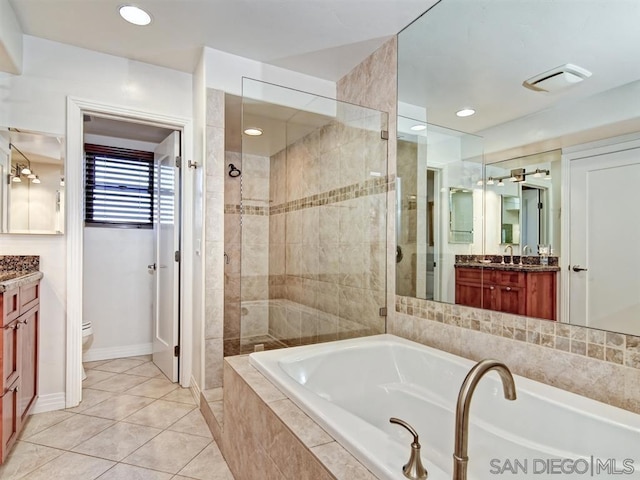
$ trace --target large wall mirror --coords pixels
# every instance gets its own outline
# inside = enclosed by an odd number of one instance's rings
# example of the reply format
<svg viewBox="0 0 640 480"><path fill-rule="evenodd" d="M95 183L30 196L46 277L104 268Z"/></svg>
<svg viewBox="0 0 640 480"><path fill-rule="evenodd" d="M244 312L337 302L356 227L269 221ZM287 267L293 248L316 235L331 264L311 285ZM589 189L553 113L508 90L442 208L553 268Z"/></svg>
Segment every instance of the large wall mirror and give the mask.
<svg viewBox="0 0 640 480"><path fill-rule="evenodd" d="M0 187L1 217L1 233L24 234L63 234L65 222L64 187L64 144L63 137L10 128L1 128L0 133L0 172L4 180Z"/></svg>
<svg viewBox="0 0 640 480"><path fill-rule="evenodd" d="M640 140L640 62L635 60L640 39L640 1L578 2L573 0L501 2L493 0L441 0L398 35L398 246L396 290L399 294L640 335L640 257L627 252L640 242L640 221L634 209L640 204L640 149L630 150L633 141ZM588 148L594 141L610 150L632 151L619 157L580 158L575 152ZM454 233L461 217L455 214L463 205L471 215L472 234Z"/></svg>

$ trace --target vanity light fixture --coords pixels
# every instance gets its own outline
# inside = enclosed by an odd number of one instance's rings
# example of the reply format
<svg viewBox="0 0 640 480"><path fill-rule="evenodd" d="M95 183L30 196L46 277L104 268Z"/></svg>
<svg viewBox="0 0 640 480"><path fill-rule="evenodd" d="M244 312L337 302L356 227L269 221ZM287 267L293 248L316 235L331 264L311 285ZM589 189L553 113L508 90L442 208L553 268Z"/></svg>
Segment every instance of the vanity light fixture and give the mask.
<svg viewBox="0 0 640 480"><path fill-rule="evenodd" d="M17 183L18 183L22 182L21 178L19 176L15 176L12 178L12 182Z"/></svg>
<svg viewBox="0 0 640 480"><path fill-rule="evenodd" d="M251 136L259 136L263 134L263 130L259 128L255 127L249 127L248 129L247 127L244 131L245 134Z"/></svg>
<svg viewBox="0 0 640 480"><path fill-rule="evenodd" d="M490 176L487 182L487 185L494 185L494 183L495 183L493 178L491 177Z"/></svg>
<svg viewBox="0 0 640 480"><path fill-rule="evenodd" d="M36 175L32 172L26 176L28 177L26 178L32 179L36 178Z"/></svg>
<svg viewBox="0 0 640 480"><path fill-rule="evenodd" d="M542 176L543 171L539 169L536 169L533 175L534 178L541 178Z"/></svg>
<svg viewBox="0 0 640 480"><path fill-rule="evenodd" d="M41 182L37 175L33 180L32 178L32 183L36 184L40 184Z"/></svg>
<svg viewBox="0 0 640 480"><path fill-rule="evenodd" d="M29 167L25 165L22 169L21 172L21 174L26 175L30 175L32 173Z"/></svg>
<svg viewBox="0 0 640 480"><path fill-rule="evenodd" d="M456 112L456 115L459 117L466 117L474 115L476 112L474 109L470 108L465 108Z"/></svg>
<svg viewBox="0 0 640 480"><path fill-rule="evenodd" d="M545 175L544 180L551 180L552 178L550 174L550 172L551 171L547 170Z"/></svg>
<svg viewBox="0 0 640 480"><path fill-rule="evenodd" d="M427 126L422 124L416 124L409 128L413 131L423 131L427 129Z"/></svg>
<svg viewBox="0 0 640 480"><path fill-rule="evenodd" d="M478 186L483 186L484 183L482 179L481 179L477 181L476 184Z"/></svg>
<svg viewBox="0 0 640 480"><path fill-rule="evenodd" d="M135 25L140 26L145 26L150 24L152 20L150 14L138 7L133 5L121 5L119 8L119 13L122 18L128 22Z"/></svg>
<svg viewBox="0 0 640 480"><path fill-rule="evenodd" d="M497 183L498 188L499 187L503 187L505 185L502 179Z"/></svg>

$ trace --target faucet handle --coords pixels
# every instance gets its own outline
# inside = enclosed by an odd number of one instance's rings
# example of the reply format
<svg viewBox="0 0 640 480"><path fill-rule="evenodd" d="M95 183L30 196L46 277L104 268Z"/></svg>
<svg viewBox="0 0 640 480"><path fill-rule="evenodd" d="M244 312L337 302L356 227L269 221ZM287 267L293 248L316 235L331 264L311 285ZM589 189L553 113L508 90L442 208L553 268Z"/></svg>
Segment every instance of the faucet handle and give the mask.
<svg viewBox="0 0 640 480"><path fill-rule="evenodd" d="M403 473L405 477L414 480L426 480L429 474L422 464L420 456L420 452L421 446L419 442L419 437L417 431L407 422L399 418L391 417L389 421L392 423L400 425L410 432L413 437L413 441L411 445L411 452L409 460L403 467Z"/></svg>

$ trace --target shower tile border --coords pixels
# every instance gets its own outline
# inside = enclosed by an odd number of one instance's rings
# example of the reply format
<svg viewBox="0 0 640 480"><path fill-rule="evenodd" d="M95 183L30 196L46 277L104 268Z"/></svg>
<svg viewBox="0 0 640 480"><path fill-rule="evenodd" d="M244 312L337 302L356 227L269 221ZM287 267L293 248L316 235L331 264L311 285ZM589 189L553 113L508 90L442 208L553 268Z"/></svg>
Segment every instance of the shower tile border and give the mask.
<svg viewBox="0 0 640 480"><path fill-rule="evenodd" d="M395 176L383 176L316 194L269 207L238 204L224 204L224 214L235 214L257 216L267 216L293 212L315 207L333 204L354 199L383 194L395 190Z"/></svg>

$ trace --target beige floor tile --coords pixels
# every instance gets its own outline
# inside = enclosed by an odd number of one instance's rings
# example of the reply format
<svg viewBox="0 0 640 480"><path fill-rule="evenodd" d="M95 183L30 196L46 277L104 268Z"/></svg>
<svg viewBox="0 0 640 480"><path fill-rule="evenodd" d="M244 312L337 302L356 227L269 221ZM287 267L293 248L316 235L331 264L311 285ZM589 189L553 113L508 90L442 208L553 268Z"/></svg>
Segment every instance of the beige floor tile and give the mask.
<svg viewBox="0 0 640 480"><path fill-rule="evenodd" d="M102 365L112 360L97 360L99 361L83 362L83 366L85 370L85 371L89 369L93 369Z"/></svg>
<svg viewBox="0 0 640 480"><path fill-rule="evenodd" d="M128 358L121 358L119 359L111 360L95 368L98 370L117 373L122 373L126 371L139 366L145 363L141 360L139 360Z"/></svg>
<svg viewBox="0 0 640 480"><path fill-rule="evenodd" d="M0 479L5 480L16 480L51 461L66 452L61 450L31 443L18 441L0 469Z"/></svg>
<svg viewBox="0 0 640 480"><path fill-rule="evenodd" d="M97 390L90 388L83 388L82 393L82 400L78 406L64 410L67 412L75 413L79 413L84 411L114 396L115 393L101 390Z"/></svg>
<svg viewBox="0 0 640 480"><path fill-rule="evenodd" d="M93 457L67 452L22 478L28 480L91 480L95 479L114 465L113 462Z"/></svg>
<svg viewBox="0 0 640 480"><path fill-rule="evenodd" d="M113 424L113 421L99 418L75 414L72 417L29 437L28 441L34 443L67 450L85 441Z"/></svg>
<svg viewBox="0 0 640 480"><path fill-rule="evenodd" d="M190 478L201 480L233 480L234 478L229 469L219 449L214 442L208 446L178 473Z"/></svg>
<svg viewBox="0 0 640 480"><path fill-rule="evenodd" d="M209 439L177 432L164 431L144 445L135 452L123 460L123 463L132 464L138 466L155 469L169 473L177 473L183 468L211 442Z"/></svg>
<svg viewBox="0 0 640 480"><path fill-rule="evenodd" d="M221 401L223 398L223 388L221 387L217 387L219 388L215 388L202 391L202 393L204 396L207 402Z"/></svg>
<svg viewBox="0 0 640 480"><path fill-rule="evenodd" d="M82 414L115 420L121 420L150 404L154 399L125 394L115 394L112 397L80 413Z"/></svg>
<svg viewBox="0 0 640 480"><path fill-rule="evenodd" d="M120 461L160 433L163 430L144 426L119 422L73 448L72 451L110 460Z"/></svg>
<svg viewBox="0 0 640 480"><path fill-rule="evenodd" d="M171 392L179 387L178 383L173 383L164 377L159 377L157 378L152 378L142 383L128 391L131 395L137 395L154 398L158 399Z"/></svg>
<svg viewBox="0 0 640 480"><path fill-rule="evenodd" d="M193 405L198 405L194 399L190 389L186 388L178 388L161 398L164 400L171 401Z"/></svg>
<svg viewBox="0 0 640 480"><path fill-rule="evenodd" d="M168 428L168 430L191 434L205 437L212 438L211 433L201 413L198 409L194 409L189 413Z"/></svg>
<svg viewBox="0 0 640 480"><path fill-rule="evenodd" d="M58 410L49 412L31 415L28 418L21 433L20 438L25 440L34 435L73 416L75 414L62 410Z"/></svg>
<svg viewBox="0 0 640 480"><path fill-rule="evenodd" d="M93 389L115 392L116 393L123 393L140 384L148 380L148 378L146 377L124 374L114 374L112 377L92 385Z"/></svg>
<svg viewBox="0 0 640 480"><path fill-rule="evenodd" d="M100 475L99 480L169 480L173 477L171 474L148 469L131 465L122 464L118 464L112 468L101 476Z"/></svg>
<svg viewBox="0 0 640 480"><path fill-rule="evenodd" d="M152 427L165 429L193 410L195 406L174 402L170 402L162 400L157 400L123 420L130 423L139 424Z"/></svg>
<svg viewBox="0 0 640 480"><path fill-rule="evenodd" d="M83 382L83 388L91 387L96 384L110 378L114 377L115 373L110 372L106 372L98 370L87 370L86 372L87 378Z"/></svg>
<svg viewBox="0 0 640 480"><path fill-rule="evenodd" d="M159 368L151 362L147 362L138 366L127 371L128 374L137 375L148 377L154 377L158 376L163 375Z"/></svg>

